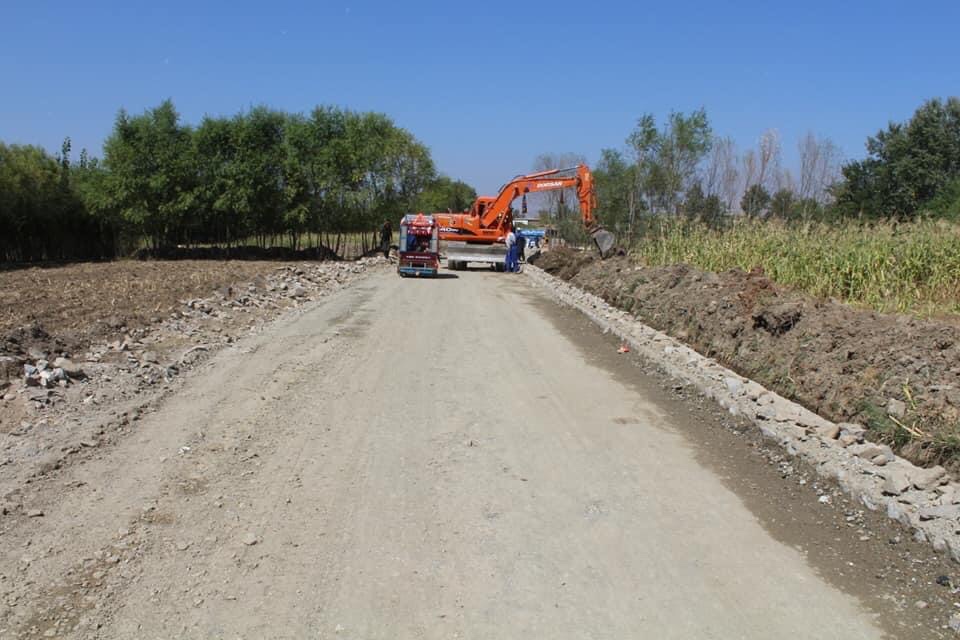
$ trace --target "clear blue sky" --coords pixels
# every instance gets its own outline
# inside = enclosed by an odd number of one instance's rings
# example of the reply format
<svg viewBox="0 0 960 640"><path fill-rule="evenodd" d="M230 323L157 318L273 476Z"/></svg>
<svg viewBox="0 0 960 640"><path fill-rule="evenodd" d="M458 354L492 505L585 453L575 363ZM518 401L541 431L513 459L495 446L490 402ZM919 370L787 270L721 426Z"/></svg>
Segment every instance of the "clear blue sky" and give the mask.
<svg viewBox="0 0 960 640"><path fill-rule="evenodd" d="M137 113L171 97L187 123L197 123L204 114L229 115L259 103L298 113L321 103L384 112L431 147L440 171L490 192L515 173L528 170L539 152L577 152L596 162L602 147L621 147L639 115L705 107L718 134L732 136L741 147L752 144L765 128L779 129L787 166L793 161L796 139L809 129L832 138L849 158L862 156L864 139L891 120L905 120L925 98L960 94L960 0L781 2L775 0L638 2L428 2L343 0L338 2L56 2L7 0L0 7L0 141L58 148L65 135L97 156L119 107Z"/></svg>

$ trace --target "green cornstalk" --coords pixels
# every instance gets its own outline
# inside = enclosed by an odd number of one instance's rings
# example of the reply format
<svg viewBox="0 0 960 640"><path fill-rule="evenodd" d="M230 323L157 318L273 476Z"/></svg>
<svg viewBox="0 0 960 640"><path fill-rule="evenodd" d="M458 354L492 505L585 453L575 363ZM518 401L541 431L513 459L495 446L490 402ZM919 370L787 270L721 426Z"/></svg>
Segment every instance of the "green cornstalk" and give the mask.
<svg viewBox="0 0 960 640"><path fill-rule="evenodd" d="M811 223L800 226L774 221L762 222L747 220L739 221L724 230L716 230L705 225L682 220L663 219L653 234L638 241L633 251L640 261L648 265L690 264L702 269L717 272L735 268L746 270L759 266L775 281L819 297L831 297L884 312L903 312L923 316L960 313L960 226L942 221L920 221L909 223L884 222L866 225L855 222L835 224Z"/></svg>

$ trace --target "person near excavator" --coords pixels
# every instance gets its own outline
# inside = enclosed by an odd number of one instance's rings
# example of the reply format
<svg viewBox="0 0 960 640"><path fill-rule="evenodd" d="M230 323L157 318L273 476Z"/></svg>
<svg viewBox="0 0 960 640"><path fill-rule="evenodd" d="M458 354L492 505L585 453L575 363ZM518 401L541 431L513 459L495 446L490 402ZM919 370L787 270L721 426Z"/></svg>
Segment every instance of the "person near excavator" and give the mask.
<svg viewBox="0 0 960 640"><path fill-rule="evenodd" d="M380 230L380 246L385 258L389 258L390 245L392 240L392 227L389 220L385 220Z"/></svg>
<svg viewBox="0 0 960 640"><path fill-rule="evenodd" d="M518 271L517 254L517 235L515 231L515 227L512 224L505 238L505 243L507 249L504 272L514 272Z"/></svg>

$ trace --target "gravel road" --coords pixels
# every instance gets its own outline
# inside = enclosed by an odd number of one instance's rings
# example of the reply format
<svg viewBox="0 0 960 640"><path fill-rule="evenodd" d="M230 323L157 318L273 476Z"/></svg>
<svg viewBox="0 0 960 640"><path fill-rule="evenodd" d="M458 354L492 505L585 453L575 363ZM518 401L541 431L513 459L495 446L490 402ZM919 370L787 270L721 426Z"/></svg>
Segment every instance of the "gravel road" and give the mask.
<svg viewBox="0 0 960 640"><path fill-rule="evenodd" d="M132 434L84 464L65 469L42 512L7 534L0 565L8 600L0 636L127 638L844 638L883 638L880 620L855 597L826 582L800 551L777 540L739 497L699 460L676 411L585 358L576 338L550 319L546 301L518 276L469 271L434 280L399 279L395 274L377 274L227 349L188 375L181 391L138 422Z"/></svg>

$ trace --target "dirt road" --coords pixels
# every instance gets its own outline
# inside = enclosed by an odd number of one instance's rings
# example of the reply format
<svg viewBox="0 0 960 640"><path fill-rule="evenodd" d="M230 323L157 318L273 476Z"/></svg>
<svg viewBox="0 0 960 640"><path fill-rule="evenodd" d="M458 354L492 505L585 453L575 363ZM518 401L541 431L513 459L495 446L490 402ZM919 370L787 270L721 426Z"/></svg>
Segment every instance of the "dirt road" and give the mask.
<svg viewBox="0 0 960 640"><path fill-rule="evenodd" d="M122 443L61 474L42 513L7 534L0 566L8 608L1 621L7 637L22 635L109 638L879 638L880 622L853 597L826 583L796 549L777 541L738 497L698 461L678 422L689 419L585 360L575 340L550 319L544 300L515 275L461 271L457 277L419 281L378 274L224 351L189 376L182 391L140 421Z"/></svg>

